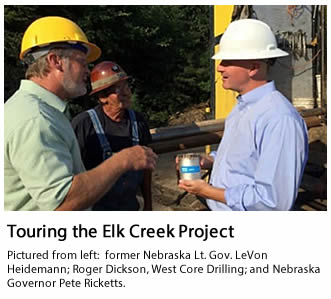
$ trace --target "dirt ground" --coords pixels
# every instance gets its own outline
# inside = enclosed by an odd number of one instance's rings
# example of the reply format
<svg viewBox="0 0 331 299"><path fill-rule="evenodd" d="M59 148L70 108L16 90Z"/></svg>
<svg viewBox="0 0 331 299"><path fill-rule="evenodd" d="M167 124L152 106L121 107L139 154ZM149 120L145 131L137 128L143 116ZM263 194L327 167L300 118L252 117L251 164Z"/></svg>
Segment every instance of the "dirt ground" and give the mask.
<svg viewBox="0 0 331 299"><path fill-rule="evenodd" d="M327 154L327 128L326 125L309 129L309 159L306 167L304 176L295 206L293 210L312 211L323 211L327 209L327 162L326 158ZM153 200L153 210L158 211L197 211L206 210L206 208L195 196L188 194L184 196L181 200L177 200L179 196L183 195L184 191L177 188L177 178L175 168L175 156L180 153L188 152L205 153L205 148L203 147L182 151L167 153L159 155L157 168L153 173L153 186L152 190ZM197 109L185 118L188 123L191 117L198 117L199 121L203 120L203 113L199 112L204 108L201 105L200 109ZM179 124L175 117L173 120L174 125ZM184 117L184 114L178 115L177 119ZM213 145L212 150L216 149L218 145Z"/></svg>
<svg viewBox="0 0 331 299"><path fill-rule="evenodd" d="M153 186L152 190L153 196L153 210L162 211L167 211L206 210L205 206L201 204L199 200L197 200L195 196L188 194L183 197L178 203L175 203L178 197L185 192L177 187L177 177L175 167L175 156L180 153L189 152L196 152L203 153L205 148L195 148L186 151L174 152L163 154L159 156L157 167L153 174Z"/></svg>
<svg viewBox="0 0 331 299"><path fill-rule="evenodd" d="M309 155L303 178L297 199L295 208L296 210L319 211L323 211L327 210L327 126L324 124L318 127L312 128L309 131Z"/></svg>

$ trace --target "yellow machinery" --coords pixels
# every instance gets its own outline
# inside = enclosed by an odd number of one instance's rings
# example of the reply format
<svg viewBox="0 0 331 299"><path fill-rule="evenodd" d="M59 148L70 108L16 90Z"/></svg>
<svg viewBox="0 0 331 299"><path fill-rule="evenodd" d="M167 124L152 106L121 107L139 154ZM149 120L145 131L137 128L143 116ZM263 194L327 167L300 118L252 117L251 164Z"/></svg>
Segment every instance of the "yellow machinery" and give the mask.
<svg viewBox="0 0 331 299"><path fill-rule="evenodd" d="M236 103L236 93L230 90L225 90L222 86L222 82L220 74L217 71L217 67L220 62L219 60L213 60L212 75L212 92L211 90L212 103L211 103L214 114L214 119L225 118L229 114ZM212 29L211 27L212 35L212 40L214 41L213 54L217 52L219 47L219 43L220 37L225 31L227 27L231 21L235 6L233 5L215 5L211 7ZM205 150L206 154L209 154L211 151L211 145L206 145ZM206 113L211 113L210 108L206 108Z"/></svg>
<svg viewBox="0 0 331 299"><path fill-rule="evenodd" d="M225 90L222 86L222 82L220 74L217 71L217 65L221 62L215 59L214 64L213 72L214 70L213 79L213 90L212 92L214 100L213 103L214 107L215 119L224 118L229 114L236 103L236 93L229 90ZM213 34L214 40L219 41L219 38L224 32L231 21L232 16L234 9L234 5L215 5L212 7L213 27ZM214 48L214 54L218 51L218 41Z"/></svg>

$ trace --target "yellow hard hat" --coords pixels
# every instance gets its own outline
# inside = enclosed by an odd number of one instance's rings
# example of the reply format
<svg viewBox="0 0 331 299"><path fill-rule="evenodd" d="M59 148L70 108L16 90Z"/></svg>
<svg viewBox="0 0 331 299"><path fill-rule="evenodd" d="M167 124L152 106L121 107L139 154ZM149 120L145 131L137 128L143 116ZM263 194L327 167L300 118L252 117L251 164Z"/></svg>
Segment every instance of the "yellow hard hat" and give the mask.
<svg viewBox="0 0 331 299"><path fill-rule="evenodd" d="M21 46L20 59L23 60L26 54L31 51L34 47L43 48L55 43L67 43L70 45L80 44L87 47L87 58L88 62L92 62L99 58L101 54L100 48L94 44L89 42L85 34L77 24L66 18L54 16L50 16L37 19L26 30L23 37Z"/></svg>

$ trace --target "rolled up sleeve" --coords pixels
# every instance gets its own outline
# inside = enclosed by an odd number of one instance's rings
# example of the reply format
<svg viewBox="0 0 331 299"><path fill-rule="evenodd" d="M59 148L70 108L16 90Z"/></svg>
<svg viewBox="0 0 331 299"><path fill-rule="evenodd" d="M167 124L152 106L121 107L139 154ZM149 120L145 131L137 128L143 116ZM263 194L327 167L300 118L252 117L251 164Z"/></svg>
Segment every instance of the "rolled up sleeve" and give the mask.
<svg viewBox="0 0 331 299"><path fill-rule="evenodd" d="M253 184L246 184L236 185L226 189L225 198L228 206L235 210L289 210L294 203L297 195L297 190L300 184L306 161L308 152L305 131L304 124L289 115L287 115L275 120L271 121L263 131L257 147L259 156Z"/></svg>

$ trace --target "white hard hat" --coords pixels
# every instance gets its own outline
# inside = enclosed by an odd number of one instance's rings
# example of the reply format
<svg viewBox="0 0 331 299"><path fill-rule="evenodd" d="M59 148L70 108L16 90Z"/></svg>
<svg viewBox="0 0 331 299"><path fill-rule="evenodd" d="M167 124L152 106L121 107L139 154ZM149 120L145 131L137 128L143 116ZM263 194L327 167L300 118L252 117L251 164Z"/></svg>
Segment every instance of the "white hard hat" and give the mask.
<svg viewBox="0 0 331 299"><path fill-rule="evenodd" d="M211 59L232 60L241 60L262 59L266 59L286 56L290 54L278 48L276 38L268 25L261 21L253 19L242 19L230 23L222 37L219 44L219 52L214 55Z"/></svg>

